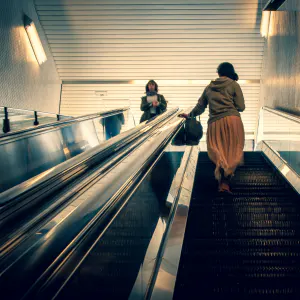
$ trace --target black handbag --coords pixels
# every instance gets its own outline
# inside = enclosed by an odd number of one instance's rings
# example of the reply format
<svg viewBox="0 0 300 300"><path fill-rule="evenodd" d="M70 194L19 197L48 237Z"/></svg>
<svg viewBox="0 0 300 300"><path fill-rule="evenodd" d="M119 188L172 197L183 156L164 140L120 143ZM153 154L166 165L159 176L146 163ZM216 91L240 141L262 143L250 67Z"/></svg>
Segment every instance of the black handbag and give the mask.
<svg viewBox="0 0 300 300"><path fill-rule="evenodd" d="M186 120L185 127L185 133L186 145L198 145L203 135L203 128L200 121L200 117L198 122L196 119L197 118L190 118Z"/></svg>
<svg viewBox="0 0 300 300"><path fill-rule="evenodd" d="M171 143L172 145L179 146L185 145L185 129L183 124L180 129L173 139Z"/></svg>
<svg viewBox="0 0 300 300"><path fill-rule="evenodd" d="M189 146L197 145L200 143L199 142L203 135L203 129L200 120L200 116L198 121L194 118L190 118L186 120L185 125L182 126L179 131L173 139L172 141L172 145L180 146L185 145L191 145Z"/></svg>

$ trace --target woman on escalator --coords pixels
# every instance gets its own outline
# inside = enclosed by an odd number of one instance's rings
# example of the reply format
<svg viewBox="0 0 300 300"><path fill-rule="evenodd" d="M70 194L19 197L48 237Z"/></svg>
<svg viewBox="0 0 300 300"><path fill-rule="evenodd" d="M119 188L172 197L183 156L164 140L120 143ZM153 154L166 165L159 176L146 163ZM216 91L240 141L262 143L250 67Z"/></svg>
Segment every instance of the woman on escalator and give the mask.
<svg viewBox="0 0 300 300"><path fill-rule="evenodd" d="M243 152L245 136L244 133L244 127L239 112L244 111L245 107L243 94L239 84L237 82L239 78L234 69L233 65L225 61L218 66L217 71L219 77L213 81L204 89L203 93L199 99L197 104L189 114L181 114L180 116L185 118L198 116L202 114L208 105L209 107L209 116L207 134L207 149L209 157L216 166L215 171L215 176L219 184L219 191L224 192L231 193L230 186L230 181L237 167L243 163Z"/></svg>
<svg viewBox="0 0 300 300"><path fill-rule="evenodd" d="M142 118L141 116L140 122L142 122L150 119L162 113L166 110L167 106L167 103L163 95L159 94L158 93L158 87L157 83L153 80L150 80L146 85L145 90L146 88L146 96L142 97L141 106L141 111L143 111Z"/></svg>

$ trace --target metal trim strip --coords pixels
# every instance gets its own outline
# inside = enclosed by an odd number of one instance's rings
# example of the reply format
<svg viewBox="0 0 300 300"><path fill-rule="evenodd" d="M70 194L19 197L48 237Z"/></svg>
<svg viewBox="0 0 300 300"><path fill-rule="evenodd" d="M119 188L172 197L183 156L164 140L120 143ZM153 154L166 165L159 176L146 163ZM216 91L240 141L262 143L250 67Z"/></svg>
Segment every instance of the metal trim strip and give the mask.
<svg viewBox="0 0 300 300"><path fill-rule="evenodd" d="M289 165L280 155L276 150L272 148L273 147L267 143L269 142L263 141L261 145L261 150L264 154L271 162L275 167L290 184L295 190L299 195L300 193L300 177Z"/></svg>
<svg viewBox="0 0 300 300"><path fill-rule="evenodd" d="M103 118L118 114L119 114L130 109L128 106L123 108L116 109L100 112L95 114L91 114L73 118L65 120L44 124L37 127L32 127L24 129L3 134L0 135L0 144L11 142L17 139L24 138L28 138L28 135L38 134L42 134L46 131L56 130L58 128L72 124L77 122L81 122L97 118Z"/></svg>
<svg viewBox="0 0 300 300"><path fill-rule="evenodd" d="M163 299L165 300L173 298L176 280L186 227L190 203L195 176L199 150L198 146L191 147L187 147L185 155L182 162L184 170L182 175L182 168L176 176L182 177L182 181L175 178L175 182L180 182L180 185L177 185L178 191L178 195L174 201L170 222L164 238L166 242L162 246L161 257L157 262L157 273L153 275L153 289L149 288L147 299ZM173 198L176 193L171 190L170 195L170 199Z"/></svg>
<svg viewBox="0 0 300 300"><path fill-rule="evenodd" d="M20 196L25 194L25 197L29 197L27 193L31 191L34 193L36 188L40 189L40 184L44 184L44 186L47 186L49 181L56 178L59 181L63 174L67 173L71 170L75 168L79 165L81 165L85 168L88 163L88 161L92 159L110 149L119 149L123 143L123 145L129 142L130 138L145 132L149 131L152 127L157 125L171 116L175 114L179 110L176 107L175 109L168 111L161 115L150 123L145 122L140 124L134 128L128 131L121 133L115 137L106 141L98 146L93 148L74 157L26 181L0 194L0 200L1 206L17 198L20 202Z"/></svg>
<svg viewBox="0 0 300 300"><path fill-rule="evenodd" d="M298 116L290 114L285 112L279 111L279 110L268 107L263 107L263 110L265 110L272 113L284 118L295 122L300 123L300 118Z"/></svg>

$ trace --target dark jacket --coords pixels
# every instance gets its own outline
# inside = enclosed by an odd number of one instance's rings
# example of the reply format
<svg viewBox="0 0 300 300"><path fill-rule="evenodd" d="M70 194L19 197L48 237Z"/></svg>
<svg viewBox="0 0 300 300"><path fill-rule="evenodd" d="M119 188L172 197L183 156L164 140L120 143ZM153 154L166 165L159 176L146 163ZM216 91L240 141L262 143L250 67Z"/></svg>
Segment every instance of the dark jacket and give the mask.
<svg viewBox="0 0 300 300"><path fill-rule="evenodd" d="M145 96L141 98L142 100L140 109L144 112L141 117L140 122L140 123L144 121L148 120L151 118L150 111L151 106L152 108L152 103L148 103L147 100L147 96ZM157 94L157 96L159 104L156 108L156 113L157 115L162 113L166 110L167 106L167 103L163 95L159 94Z"/></svg>
<svg viewBox="0 0 300 300"><path fill-rule="evenodd" d="M241 89L238 83L232 79L225 77L227 78L219 78L213 81L204 89L203 93L199 99L197 104L191 112L190 115L193 116L197 116L203 113L208 104L209 106L209 117L208 124L227 116L240 116L240 112L242 112L245 108L244 97Z"/></svg>

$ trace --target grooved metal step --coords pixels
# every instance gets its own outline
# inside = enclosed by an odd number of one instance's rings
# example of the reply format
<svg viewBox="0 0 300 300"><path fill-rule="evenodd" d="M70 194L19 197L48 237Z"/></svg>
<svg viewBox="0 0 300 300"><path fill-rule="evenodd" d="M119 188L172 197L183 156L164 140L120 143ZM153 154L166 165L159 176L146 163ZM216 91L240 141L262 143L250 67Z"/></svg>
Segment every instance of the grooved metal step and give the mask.
<svg viewBox="0 0 300 300"><path fill-rule="evenodd" d="M206 153L200 153L198 163L194 187L175 290L174 299L191 299L197 294L204 299L300 299L300 198L285 181L268 165L261 153L245 153L245 163L237 170L232 182L233 196L224 195L217 192L217 184L213 176L214 166L209 160Z"/></svg>

